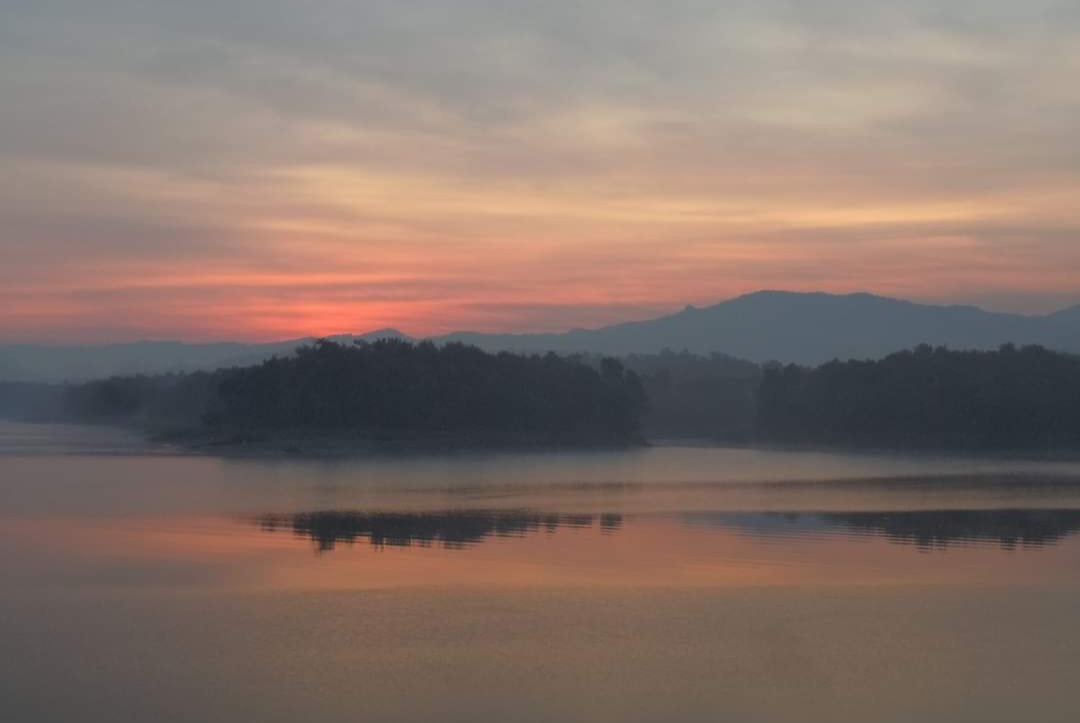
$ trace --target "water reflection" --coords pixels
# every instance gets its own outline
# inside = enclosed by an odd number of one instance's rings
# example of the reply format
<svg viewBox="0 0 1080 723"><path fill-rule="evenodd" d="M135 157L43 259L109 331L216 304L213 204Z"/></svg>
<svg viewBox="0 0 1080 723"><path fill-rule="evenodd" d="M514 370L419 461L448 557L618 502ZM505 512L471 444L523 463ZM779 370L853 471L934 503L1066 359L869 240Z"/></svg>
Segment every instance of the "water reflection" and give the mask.
<svg viewBox="0 0 1080 723"><path fill-rule="evenodd" d="M755 514L707 513L690 513L683 518L690 524L705 524L740 530L758 536L782 536L788 538L839 531L865 536L881 537L898 544L913 546L923 551L942 550L952 545L978 545L995 544L1008 551L1018 547L1037 548L1054 545L1080 530L1080 509L979 509L975 510L939 510L784 513L771 512Z"/></svg>
<svg viewBox="0 0 1080 723"><path fill-rule="evenodd" d="M943 550L955 545L995 545L1005 550L1052 546L1080 530L1080 509L983 509L975 510L935 510L831 512L687 513L680 518L692 528L704 525L729 529L759 537L783 539L791 541L839 532L857 536L876 537L924 551ZM438 547L454 550L466 549L494 538L520 537L565 528L596 528L608 533L621 529L625 521L622 514L563 514L521 510L455 510L435 512L322 511L263 515L255 521L266 532L287 531L314 544L319 551L331 551L340 543L351 544L364 539L373 547Z"/></svg>
<svg viewBox="0 0 1080 723"><path fill-rule="evenodd" d="M311 540L319 551L331 551L340 543L352 544L359 539L365 539L374 547L428 547L437 544L446 549L463 549L480 543L492 537L519 537L543 531L552 532L561 527L585 528L597 525L602 532L613 532L621 527L624 518L617 514L549 514L520 510L456 510L452 511L415 513L397 512L325 511L263 515L256 520L262 529L269 532L287 530L297 536Z"/></svg>

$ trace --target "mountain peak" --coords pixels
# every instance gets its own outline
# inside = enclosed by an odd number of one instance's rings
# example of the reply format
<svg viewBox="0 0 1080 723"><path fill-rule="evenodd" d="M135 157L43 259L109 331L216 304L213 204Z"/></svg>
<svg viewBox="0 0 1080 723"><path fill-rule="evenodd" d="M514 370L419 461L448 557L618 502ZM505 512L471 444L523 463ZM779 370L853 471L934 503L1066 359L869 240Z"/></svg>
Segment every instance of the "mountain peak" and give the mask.
<svg viewBox="0 0 1080 723"><path fill-rule="evenodd" d="M699 309L692 305L662 317L561 334L470 335L466 341L492 351L595 353L614 355L657 352L664 348L681 349L700 354L720 353L757 362L776 361L815 365L835 358L848 359L880 358L896 351L925 343L963 349L997 349L1002 343L1035 344L1066 350L1074 346L1080 351L1080 334L1067 335L1073 317L1048 327L1041 318L991 312L972 307L932 305L861 292L842 294L772 290L762 290Z"/></svg>
<svg viewBox="0 0 1080 723"><path fill-rule="evenodd" d="M484 334L460 332L432 339L437 342L460 341L492 351L591 353L619 356L634 353L657 353L665 348L700 354L719 353L756 362L772 361L816 364L834 359L873 359L924 343L962 349L997 349L1002 343L1037 344L1064 351L1080 352L1080 305L1041 317L990 312L974 307L924 304L861 292L841 295L818 292L762 290L703 308L689 304L676 313L594 329L578 329L563 333ZM254 364L274 355L285 355L313 339L296 339L268 344L216 343L204 344L152 341L133 344L70 345L0 345L0 368L6 380L47 380L82 379L129 373L158 373ZM344 342L386 338L411 339L400 330L387 327L356 335L332 337Z"/></svg>
<svg viewBox="0 0 1080 723"><path fill-rule="evenodd" d="M377 337L382 338L387 337L408 338L408 335L395 328L390 327L386 327L356 335L358 336L368 338Z"/></svg>
<svg viewBox="0 0 1080 723"><path fill-rule="evenodd" d="M728 301L757 300L767 299L780 300L813 299L822 300L860 300L867 299L903 302L901 300L877 295L863 291L840 294L816 291L798 291L765 289L738 296Z"/></svg>

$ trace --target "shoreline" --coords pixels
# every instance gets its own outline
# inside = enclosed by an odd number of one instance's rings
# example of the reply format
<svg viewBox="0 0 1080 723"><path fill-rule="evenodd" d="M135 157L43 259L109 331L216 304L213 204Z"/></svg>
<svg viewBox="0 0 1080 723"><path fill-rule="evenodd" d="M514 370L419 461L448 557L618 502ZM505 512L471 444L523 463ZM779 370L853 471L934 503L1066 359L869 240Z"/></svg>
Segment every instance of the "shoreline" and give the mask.
<svg viewBox="0 0 1080 723"><path fill-rule="evenodd" d="M406 454L435 455L462 452L531 452L610 451L641 449L651 445L643 438L622 440L543 438L526 435L463 435L457 434L381 435L302 431L274 432L225 432L213 433L197 430L142 431L150 442L170 445L184 453L226 457L339 458Z"/></svg>
<svg viewBox="0 0 1080 723"><path fill-rule="evenodd" d="M238 458L344 458L370 456L431 455L462 453L564 452L583 451L630 451L651 448L705 448L768 452L862 456L1044 462L1080 462L1080 450L1064 448L999 450L971 448L898 447L783 443L737 439L659 437L649 438L642 436L627 439L550 437L538 438L534 435L510 434L469 435L446 433L400 435L348 433L336 431L288 430L276 432L216 431L76 420L4 418L0 422L48 426L53 425L117 430L138 438L160 453Z"/></svg>

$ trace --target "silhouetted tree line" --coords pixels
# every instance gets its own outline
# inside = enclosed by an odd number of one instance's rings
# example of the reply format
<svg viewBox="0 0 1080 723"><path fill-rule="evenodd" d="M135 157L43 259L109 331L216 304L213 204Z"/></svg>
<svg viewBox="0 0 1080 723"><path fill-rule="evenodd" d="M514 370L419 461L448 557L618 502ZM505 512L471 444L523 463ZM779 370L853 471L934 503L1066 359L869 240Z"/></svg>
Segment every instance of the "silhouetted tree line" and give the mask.
<svg viewBox="0 0 1080 723"><path fill-rule="evenodd" d="M490 354L471 346L386 340L350 346L324 341L256 366L193 374L122 377L69 387L66 408L81 420L135 422L151 425L226 430L355 430L378 438L452 434L568 442L635 440L643 430L650 438L698 437L727 440L870 447L965 449L1075 448L1080 445L1080 358L1035 347L1004 346L992 352L954 351L925 345L875 361L834 361L816 368L770 364L763 367L721 355L705 356L667 351L654 355L634 355L619 361L585 354L573 357Z"/></svg>
<svg viewBox="0 0 1080 723"><path fill-rule="evenodd" d="M771 365L765 368L757 395L758 404L756 430L759 439L780 442L924 448L1021 449L1080 447L1080 357L1053 352L1041 347L1004 345L998 351L956 351L924 345L874 361L835 361L811 370L796 366Z"/></svg>
<svg viewBox="0 0 1080 723"><path fill-rule="evenodd" d="M626 368L637 373L641 379L648 399L648 410L641 423L648 438L681 438L747 440L752 438L756 404L756 392L761 371L757 364L721 354L702 355L666 349L657 354L633 354L621 359ZM597 357L585 357L594 364Z"/></svg>
<svg viewBox="0 0 1080 723"><path fill-rule="evenodd" d="M438 345L387 339L348 346L324 340L300 349L292 356L271 359L255 366L195 374L119 377L70 388L68 397L69 409L84 419L199 425L205 428L230 431L349 431L385 438L446 434L514 438L519 441L586 442L630 442L640 439L639 420L647 402L639 377L614 359L604 359L597 368L556 355L524 356L507 353L491 354L463 344Z"/></svg>
<svg viewBox="0 0 1080 723"><path fill-rule="evenodd" d="M719 353L705 355L692 353L687 350L676 352L666 347L661 352L654 354L631 354L621 359L626 367L642 376L666 375L676 379L717 378L756 380L760 375L760 369L758 364Z"/></svg>

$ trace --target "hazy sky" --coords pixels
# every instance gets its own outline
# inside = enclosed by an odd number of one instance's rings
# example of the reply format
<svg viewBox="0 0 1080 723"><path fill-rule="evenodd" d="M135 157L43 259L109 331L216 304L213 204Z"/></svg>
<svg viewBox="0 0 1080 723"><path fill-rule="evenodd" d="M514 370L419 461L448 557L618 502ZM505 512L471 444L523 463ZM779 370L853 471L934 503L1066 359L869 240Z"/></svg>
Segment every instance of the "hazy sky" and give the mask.
<svg viewBox="0 0 1080 723"><path fill-rule="evenodd" d="M1080 3L1075 0L590 0L0 0L0 340L276 338L393 326L418 334L456 329L555 329L635 318L762 288L855 291L1037 312L1080 302Z"/></svg>

